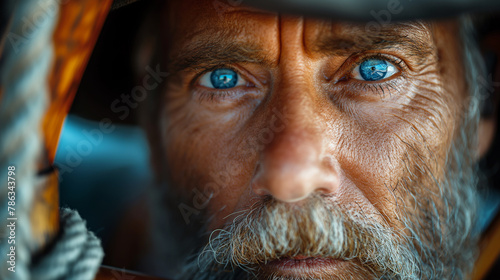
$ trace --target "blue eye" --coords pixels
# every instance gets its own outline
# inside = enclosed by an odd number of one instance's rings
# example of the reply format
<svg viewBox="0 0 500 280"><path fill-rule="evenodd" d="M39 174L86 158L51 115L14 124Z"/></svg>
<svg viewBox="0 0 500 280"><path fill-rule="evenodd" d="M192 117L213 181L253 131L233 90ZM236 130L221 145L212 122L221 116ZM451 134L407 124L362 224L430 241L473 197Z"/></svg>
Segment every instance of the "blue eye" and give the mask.
<svg viewBox="0 0 500 280"><path fill-rule="evenodd" d="M391 63L383 59L370 58L364 61L355 68L353 72L354 78L367 81L378 81L391 76L398 72L397 68Z"/></svg>
<svg viewBox="0 0 500 280"><path fill-rule="evenodd" d="M229 89L246 84L246 81L235 71L231 69L227 68L219 68L204 74L200 79L200 85L208 88L217 89Z"/></svg>
<svg viewBox="0 0 500 280"><path fill-rule="evenodd" d="M220 68L204 74L200 79L200 85L210 88L217 89L229 89L245 84L245 80L241 78L239 74L233 70L228 68Z"/></svg>
<svg viewBox="0 0 500 280"><path fill-rule="evenodd" d="M210 79L213 87L219 89L223 89L230 88L234 87L237 83L238 79L238 76L236 72L230 69L224 68L222 69L218 69L212 72L210 76Z"/></svg>

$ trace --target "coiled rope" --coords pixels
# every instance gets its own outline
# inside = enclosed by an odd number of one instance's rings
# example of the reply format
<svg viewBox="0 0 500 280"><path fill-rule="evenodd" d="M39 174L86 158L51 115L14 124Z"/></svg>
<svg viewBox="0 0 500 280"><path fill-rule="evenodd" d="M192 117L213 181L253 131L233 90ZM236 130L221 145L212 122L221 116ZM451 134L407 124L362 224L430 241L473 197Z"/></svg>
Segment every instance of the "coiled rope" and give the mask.
<svg viewBox="0 0 500 280"><path fill-rule="evenodd" d="M0 229L0 279L44 280L65 279L89 280L93 278L102 259L103 253L99 240L86 229L84 222L77 213L66 209L61 209L61 234L52 249L36 264L31 264L31 256L34 246L31 236L30 219L29 215L35 192L37 165L42 146L40 129L42 120L47 107L49 93L48 88L48 81L53 55L52 35L58 19L59 0L9 0L3 3L4 13L11 15L9 26L6 30L0 62L0 220L2 225ZM10 214L7 206L9 201L7 181L9 166L15 166L15 215ZM8 229L5 225L9 217L17 217L15 231L15 244L8 244ZM8 254L11 246L15 246L15 272L9 271Z"/></svg>
<svg viewBox="0 0 500 280"><path fill-rule="evenodd" d="M61 208L61 232L53 248L43 256L40 262L34 264L31 270L31 275L32 279L42 279L53 280L57 279L76 280L88 280L93 279L101 262L103 255L103 251L101 247L100 241L92 232L88 231L84 222L77 212L69 209Z"/></svg>

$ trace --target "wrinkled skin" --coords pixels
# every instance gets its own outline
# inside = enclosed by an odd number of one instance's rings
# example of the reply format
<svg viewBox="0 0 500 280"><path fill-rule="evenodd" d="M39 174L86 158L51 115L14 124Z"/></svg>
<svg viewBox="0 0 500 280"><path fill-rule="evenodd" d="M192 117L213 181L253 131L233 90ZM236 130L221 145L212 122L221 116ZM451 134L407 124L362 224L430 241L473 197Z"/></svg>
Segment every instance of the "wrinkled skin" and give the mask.
<svg viewBox="0 0 500 280"><path fill-rule="evenodd" d="M160 123L163 152L152 156L164 158L169 171L168 182L183 199L179 213L187 223L202 216L207 222L207 233L232 222L235 215L267 197L299 207L313 193L323 194L337 204L362 212L366 217L392 228L406 230L401 218L407 209L414 215L414 195L430 199L442 211L440 201L429 194L440 192L431 180L442 181L445 175L446 157L458 132L468 95L464 73L457 21L397 23L386 26L379 31L367 31L364 24L319 20L273 14L242 6L229 7L223 12L214 10L213 1L172 1L165 9L163 63L169 65L168 85L162 93ZM388 78L376 82L361 81L355 72L356 65L373 56L384 59L396 66L397 72ZM211 89L201 84L201 76L217 68L233 68L245 82L233 89L221 90ZM347 262L342 269L350 270ZM342 275L342 270L331 270Z"/></svg>

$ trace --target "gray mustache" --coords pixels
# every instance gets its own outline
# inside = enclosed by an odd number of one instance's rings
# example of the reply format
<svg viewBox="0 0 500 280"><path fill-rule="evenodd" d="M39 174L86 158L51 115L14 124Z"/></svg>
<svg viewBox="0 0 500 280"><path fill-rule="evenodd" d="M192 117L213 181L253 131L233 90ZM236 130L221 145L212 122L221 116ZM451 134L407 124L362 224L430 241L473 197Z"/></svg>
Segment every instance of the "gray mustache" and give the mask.
<svg viewBox="0 0 500 280"><path fill-rule="evenodd" d="M292 258L298 255L355 261L362 263L364 268L374 275L380 278L411 279L418 279L418 254L410 242L402 234L398 234L395 230L372 219L368 219L360 211L351 209L343 209L338 205L328 201L320 195L313 195L300 206L280 202L270 198L257 203L249 210L239 215L223 229L212 232L208 243L197 258L202 270L225 269L233 270L237 268L249 271L255 270L258 266L282 258Z"/></svg>

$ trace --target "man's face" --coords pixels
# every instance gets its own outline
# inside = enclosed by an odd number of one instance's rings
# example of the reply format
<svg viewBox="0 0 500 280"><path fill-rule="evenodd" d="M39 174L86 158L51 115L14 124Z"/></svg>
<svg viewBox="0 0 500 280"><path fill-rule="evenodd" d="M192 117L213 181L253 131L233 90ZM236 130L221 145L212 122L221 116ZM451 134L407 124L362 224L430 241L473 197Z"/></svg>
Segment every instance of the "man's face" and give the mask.
<svg viewBox="0 0 500 280"><path fill-rule="evenodd" d="M449 170L470 169L470 165L457 167L449 152L454 146L460 131L467 95L458 25L455 21L398 23L381 26L301 18L270 13L242 6L217 5L219 1L171 1L165 11L168 15L162 25L166 43L164 53L171 75L162 96L161 129L170 186L183 200L176 209L191 226L197 218L204 221L203 232L213 232L210 255L218 258L202 272L218 280L223 276L251 275L266 279L272 276L278 279L364 279L372 277L391 277L403 273L425 278L425 269L437 263L440 255L451 256L444 236L452 236L446 215L464 192L453 190ZM453 270L444 264L439 273L449 273ZM208 234L199 237L207 242Z"/></svg>

